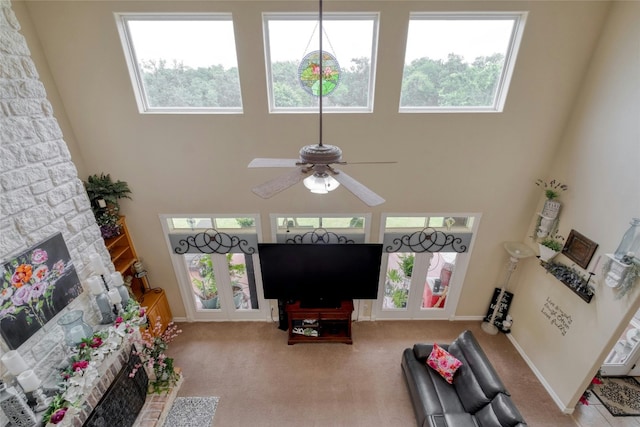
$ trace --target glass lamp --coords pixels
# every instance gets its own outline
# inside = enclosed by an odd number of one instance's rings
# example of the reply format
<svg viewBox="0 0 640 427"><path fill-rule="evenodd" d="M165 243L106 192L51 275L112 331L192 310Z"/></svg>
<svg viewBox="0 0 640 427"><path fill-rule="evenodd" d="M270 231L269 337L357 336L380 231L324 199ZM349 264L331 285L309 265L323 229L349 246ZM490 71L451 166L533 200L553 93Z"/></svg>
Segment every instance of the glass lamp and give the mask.
<svg viewBox="0 0 640 427"><path fill-rule="evenodd" d="M321 194L326 194L330 191L335 190L340 185L338 181L325 172L315 172L314 174L304 179L303 182L306 188L310 190L312 193Z"/></svg>

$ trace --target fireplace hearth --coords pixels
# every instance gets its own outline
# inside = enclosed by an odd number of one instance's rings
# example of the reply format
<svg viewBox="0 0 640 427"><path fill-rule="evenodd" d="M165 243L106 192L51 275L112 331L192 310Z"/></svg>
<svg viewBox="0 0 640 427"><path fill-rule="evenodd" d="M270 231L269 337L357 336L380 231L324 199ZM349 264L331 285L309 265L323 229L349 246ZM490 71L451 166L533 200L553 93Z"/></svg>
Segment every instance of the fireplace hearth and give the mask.
<svg viewBox="0 0 640 427"><path fill-rule="evenodd" d="M129 427L133 426L139 413L144 405L146 398L149 379L144 369L138 369L133 377L129 377L135 365L140 363L140 359L137 355L130 353L128 360L120 370L115 374L115 378L89 416L83 426L88 427L109 427L113 426L124 427Z"/></svg>

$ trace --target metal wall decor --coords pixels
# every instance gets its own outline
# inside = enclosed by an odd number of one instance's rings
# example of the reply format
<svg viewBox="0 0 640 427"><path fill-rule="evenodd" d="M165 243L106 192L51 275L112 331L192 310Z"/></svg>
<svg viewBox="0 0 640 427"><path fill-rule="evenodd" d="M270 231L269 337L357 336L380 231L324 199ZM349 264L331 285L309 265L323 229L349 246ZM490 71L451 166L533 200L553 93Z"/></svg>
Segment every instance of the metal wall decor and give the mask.
<svg viewBox="0 0 640 427"><path fill-rule="evenodd" d="M303 234L295 235L291 238L286 239L286 243L301 244L355 244L354 240L348 238L329 231L323 228L317 228L312 231L307 232Z"/></svg>
<svg viewBox="0 0 640 427"><path fill-rule="evenodd" d="M214 253L223 254L239 251L246 254L255 254L256 248L250 244L248 240L237 236L218 231L215 229L209 229L202 232L187 236L179 240L174 248L175 254L196 253L201 253L210 254Z"/></svg>
<svg viewBox="0 0 640 427"><path fill-rule="evenodd" d="M586 269L594 254L598 246L598 244L589 239L575 230L572 229L562 250L562 253L581 267Z"/></svg>
<svg viewBox="0 0 640 427"><path fill-rule="evenodd" d="M447 248L455 252L460 253L466 252L467 248L462 239L454 234L449 234L430 227L427 227L422 230L393 239L392 244L385 247L385 252L397 252L404 247L412 252L418 253L429 252L440 252Z"/></svg>

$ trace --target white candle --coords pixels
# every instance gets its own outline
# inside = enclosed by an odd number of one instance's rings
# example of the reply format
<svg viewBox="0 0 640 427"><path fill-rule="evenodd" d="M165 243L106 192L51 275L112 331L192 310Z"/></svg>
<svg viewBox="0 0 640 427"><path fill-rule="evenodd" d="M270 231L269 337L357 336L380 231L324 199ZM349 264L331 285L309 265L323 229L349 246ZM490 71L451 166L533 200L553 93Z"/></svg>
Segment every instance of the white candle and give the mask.
<svg viewBox="0 0 640 427"><path fill-rule="evenodd" d="M18 381L25 392L31 392L37 389L40 385L40 379L38 378L33 370L26 370L17 376Z"/></svg>
<svg viewBox="0 0 640 427"><path fill-rule="evenodd" d="M12 375L16 376L22 372L28 369L28 367L26 363L19 353L19 352L15 350L11 350L4 354L1 358L2 362Z"/></svg>
<svg viewBox="0 0 640 427"><path fill-rule="evenodd" d="M101 257L97 254L91 254L90 257L90 261L93 269L96 274L102 275L106 275L107 271L103 263L102 262Z"/></svg>
<svg viewBox="0 0 640 427"><path fill-rule="evenodd" d="M108 294L110 301L114 304L119 304L121 301L122 300L120 295L117 289L113 289L109 290Z"/></svg>
<svg viewBox="0 0 640 427"><path fill-rule="evenodd" d="M103 288L100 279L96 276L90 276L86 281L89 292L94 295L97 295L103 292Z"/></svg>
<svg viewBox="0 0 640 427"><path fill-rule="evenodd" d="M124 283L122 276L120 272L113 272L115 273L111 273L111 283L115 286L122 286Z"/></svg>

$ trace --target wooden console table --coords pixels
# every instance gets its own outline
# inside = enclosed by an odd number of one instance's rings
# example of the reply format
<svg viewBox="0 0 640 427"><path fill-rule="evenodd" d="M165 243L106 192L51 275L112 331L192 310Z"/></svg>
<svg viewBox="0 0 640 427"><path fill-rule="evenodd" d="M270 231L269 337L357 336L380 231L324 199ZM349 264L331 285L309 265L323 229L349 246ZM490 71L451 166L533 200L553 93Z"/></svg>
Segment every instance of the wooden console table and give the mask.
<svg viewBox="0 0 640 427"><path fill-rule="evenodd" d="M351 315L354 308L352 300L346 300L340 302L340 307L332 308L321 307L319 308L301 307L300 302L288 303L285 308L288 316L288 344L305 343L335 342L352 344L351 327Z"/></svg>

